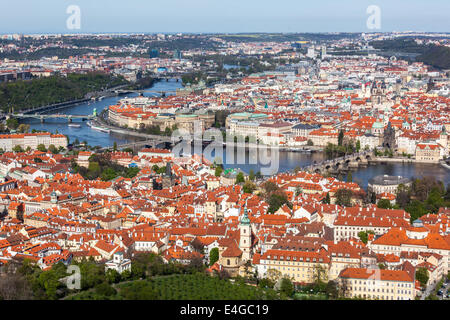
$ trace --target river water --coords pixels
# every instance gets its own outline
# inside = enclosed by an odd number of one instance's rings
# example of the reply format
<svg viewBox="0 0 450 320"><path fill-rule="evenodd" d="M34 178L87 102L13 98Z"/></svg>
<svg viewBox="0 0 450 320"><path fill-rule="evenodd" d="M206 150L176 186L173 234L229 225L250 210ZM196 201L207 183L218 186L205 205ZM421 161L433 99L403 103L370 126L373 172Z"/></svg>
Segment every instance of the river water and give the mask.
<svg viewBox="0 0 450 320"><path fill-rule="evenodd" d="M44 130L55 133L57 131L60 133L68 135L71 142L77 139L81 142L85 141L92 146L112 146L115 141L118 145L139 140L140 138L114 133L104 133L92 129L80 120L73 120L73 123L78 123L82 126L80 128L68 127L67 120L61 119L53 119L47 120L44 124L37 119L27 119L22 122L30 124L31 129ZM447 185L450 181L450 170L436 164L414 164L390 163L373 165L352 172L354 182L356 182L366 189L368 181L375 176L384 174L393 175L398 175L410 178L415 177L432 176L442 181ZM304 153L280 151L278 163L277 167L279 172L293 170L297 167L307 166L315 161L320 162L324 157L322 153ZM83 115L92 114L95 107L99 114L105 108L116 103L125 96L114 97L106 98L101 101L92 102L68 107L56 112L74 115ZM246 163L242 164L232 164L228 163L226 153L224 148L223 156L218 155L223 159L225 168L238 168L247 173L251 170L255 172L260 171L261 167L268 167L268 165L254 164L249 163L248 150L246 154ZM181 81L177 82L174 78L166 82L165 80L155 83L151 89L155 91L174 91L182 86ZM212 155L205 155L210 161L214 161L217 157L213 152ZM144 93L147 97L156 93ZM129 98L138 94L128 94Z"/></svg>
<svg viewBox="0 0 450 320"><path fill-rule="evenodd" d="M81 128L69 127L66 119L47 119L42 124L39 119L25 119L20 122L29 124L31 129L42 130L49 131L53 133L58 132L69 136L70 143L77 139L81 142L85 141L92 146L112 146L116 141L118 145L141 140L141 138L113 133L106 133L91 129L86 123L88 122L75 119L71 123L81 124ZM116 104L119 100L125 98L125 96L116 96L114 97L104 98L103 100L72 106L62 109L56 111L55 113L73 115L84 115L93 114L94 107L98 113L109 106ZM181 81L177 82L175 79L171 79L167 82L164 80L155 83L151 89L153 91L172 91L175 93L176 89L182 87ZM159 94L148 92L144 92L144 96L154 96ZM137 96L137 93L131 93L126 96L130 97Z"/></svg>

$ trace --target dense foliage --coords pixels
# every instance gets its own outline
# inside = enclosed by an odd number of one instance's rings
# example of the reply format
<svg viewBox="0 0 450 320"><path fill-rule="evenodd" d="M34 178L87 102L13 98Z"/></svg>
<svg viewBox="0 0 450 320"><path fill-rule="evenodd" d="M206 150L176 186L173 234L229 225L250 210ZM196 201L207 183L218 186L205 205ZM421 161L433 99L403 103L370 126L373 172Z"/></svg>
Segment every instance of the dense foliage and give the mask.
<svg viewBox="0 0 450 320"><path fill-rule="evenodd" d="M151 299L152 300L247 300L278 299L277 293L271 289L263 289L240 283L233 284L229 281L220 279L221 278L198 273L196 274L173 275L129 282L117 285L117 291L106 288L106 293L101 298L106 299L143 300ZM92 292L92 291L73 297L73 299L86 299L99 298L98 291ZM112 295L115 291L117 295Z"/></svg>
<svg viewBox="0 0 450 320"><path fill-rule="evenodd" d="M268 181L263 184L263 196L266 202L269 204L268 213L274 213L281 207L285 204L292 209L292 203L290 203L287 196L285 192L272 181Z"/></svg>
<svg viewBox="0 0 450 320"><path fill-rule="evenodd" d="M352 190L346 189L338 189L335 194L336 200L336 204L341 205L339 206L344 206L348 207L352 206L352 198L354 195Z"/></svg>
<svg viewBox="0 0 450 320"><path fill-rule="evenodd" d="M392 208L402 208L411 215L411 221L413 221L428 213L437 213L441 207L450 207L450 184L446 189L443 183L432 177L425 177L421 179L414 179L411 187L405 187L404 185L400 185L397 192L396 201L396 205Z"/></svg>
<svg viewBox="0 0 450 320"><path fill-rule="evenodd" d="M65 77L58 75L25 81L20 81L4 83L0 84L0 109L7 112L12 108L16 111L43 106L58 103L85 98L86 94L92 92L127 83L123 78L115 77L101 73L89 73L87 74L70 74Z"/></svg>
<svg viewBox="0 0 450 320"><path fill-rule="evenodd" d="M74 173L78 173L86 179L92 180L100 177L104 181L108 181L116 178L120 176L127 178L132 178L136 176L140 170L139 168L135 167L126 167L122 166L115 162L111 161L110 154L108 153L101 154L96 154L92 155L89 159L89 164L88 168L83 167L78 165L75 161L72 161L72 170Z"/></svg>
<svg viewBox="0 0 450 320"><path fill-rule="evenodd" d="M382 50L389 52L399 52L406 53L419 54L415 58L416 61L420 61L440 69L450 69L450 48L443 46L429 45L421 44L417 43L414 39L404 38L397 38L399 39L388 40L374 41L370 43L374 48Z"/></svg>

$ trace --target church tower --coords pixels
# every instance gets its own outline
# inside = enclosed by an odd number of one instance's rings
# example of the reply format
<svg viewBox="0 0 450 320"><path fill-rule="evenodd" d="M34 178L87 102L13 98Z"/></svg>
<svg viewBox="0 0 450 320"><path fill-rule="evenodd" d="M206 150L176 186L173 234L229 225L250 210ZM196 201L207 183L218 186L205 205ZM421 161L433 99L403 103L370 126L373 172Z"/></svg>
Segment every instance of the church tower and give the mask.
<svg viewBox="0 0 450 320"><path fill-rule="evenodd" d="M242 251L243 252L242 257L242 262L244 263L249 260L250 260L251 256L251 250L252 242L250 221L248 217L247 210L247 205L245 205L244 212L244 214L241 220L239 225L240 235L239 247Z"/></svg>
<svg viewBox="0 0 450 320"><path fill-rule="evenodd" d="M443 147L447 156L448 152L448 136L446 132L445 125L442 126L442 132L441 130L439 142Z"/></svg>

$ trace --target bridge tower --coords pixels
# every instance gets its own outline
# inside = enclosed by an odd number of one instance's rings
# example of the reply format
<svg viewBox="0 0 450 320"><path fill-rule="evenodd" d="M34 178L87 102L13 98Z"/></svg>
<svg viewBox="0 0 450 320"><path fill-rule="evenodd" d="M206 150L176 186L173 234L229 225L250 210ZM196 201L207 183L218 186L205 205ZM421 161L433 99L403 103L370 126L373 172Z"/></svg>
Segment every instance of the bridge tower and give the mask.
<svg viewBox="0 0 450 320"><path fill-rule="evenodd" d="M40 118L40 122L43 123L44 123L44 116L41 115Z"/></svg>

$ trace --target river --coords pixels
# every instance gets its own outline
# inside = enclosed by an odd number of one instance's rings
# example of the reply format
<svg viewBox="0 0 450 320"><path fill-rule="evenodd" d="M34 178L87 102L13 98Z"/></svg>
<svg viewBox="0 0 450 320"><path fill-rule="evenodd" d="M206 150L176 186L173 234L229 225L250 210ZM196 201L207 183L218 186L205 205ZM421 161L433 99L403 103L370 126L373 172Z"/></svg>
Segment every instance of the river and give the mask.
<svg viewBox="0 0 450 320"><path fill-rule="evenodd" d="M140 138L113 133L109 134L93 130L80 120L74 120L73 123L78 123L82 126L80 128L68 127L67 121L60 119L53 119L47 120L44 124L37 119L27 119L22 122L30 124L31 129L46 130L55 133L56 131L69 136L70 141L77 139L81 142L86 141L89 145L96 146L112 146L115 141L118 145L139 140ZM394 175L399 175L410 178L415 177L432 176L442 181L447 185L450 181L450 170L447 169L437 164L393 163L372 165L352 172L353 180L366 189L368 181L374 176L383 174ZM324 157L322 153L303 153L279 151L278 172L293 170L296 168L308 165L315 161L320 162ZM56 112L74 115L82 115L91 114L96 107L98 114L110 105L114 104L125 96L114 97L106 98L101 101L86 103L74 106L70 106ZM174 78L167 82L164 80L155 83L151 89L154 91L174 91L182 86L181 81L177 82ZM245 164L227 164L226 154L224 149L223 159L225 168L238 168L247 173L253 169L255 173L260 170L261 165L255 164L249 164L247 151L246 156L247 160ZM206 156L210 161L214 161L216 157L213 153L212 156ZM143 95L155 95L155 93L146 93ZM138 94L129 94L128 96L135 96Z"/></svg>
<svg viewBox="0 0 450 320"><path fill-rule="evenodd" d="M81 128L69 127L66 119L47 119L42 124L39 119L25 119L20 122L29 124L31 129L42 130L49 131L53 133L58 132L69 136L70 143L77 139L81 142L85 141L92 146L112 146L116 141L118 145L143 139L136 137L114 133L106 133L91 129L85 122L75 118L72 123L80 124ZM93 114L94 107L98 113L109 106L116 104L119 100L125 98L125 95L113 97L105 98L101 101L98 101L72 106L56 111L56 113L72 115L84 115ZM151 89L153 91L172 91L175 93L176 89L182 87L181 81L178 82L174 79L170 79L167 83L165 80L156 82ZM145 96L154 96L159 94L153 93L144 93ZM129 97L138 96L137 92L126 95Z"/></svg>

